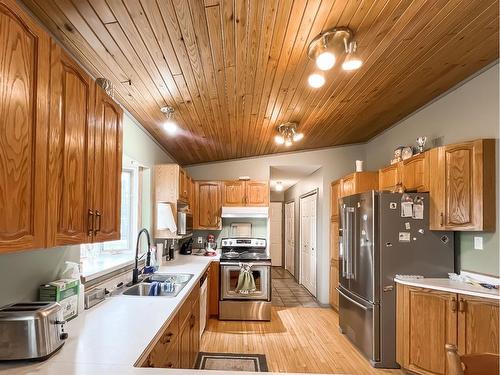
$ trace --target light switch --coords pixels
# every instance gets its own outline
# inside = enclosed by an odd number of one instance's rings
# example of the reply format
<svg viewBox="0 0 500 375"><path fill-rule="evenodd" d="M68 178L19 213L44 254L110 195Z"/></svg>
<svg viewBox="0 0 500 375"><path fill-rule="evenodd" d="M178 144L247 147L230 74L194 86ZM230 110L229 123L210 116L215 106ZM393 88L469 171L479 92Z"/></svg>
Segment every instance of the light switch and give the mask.
<svg viewBox="0 0 500 375"><path fill-rule="evenodd" d="M483 250L483 237L479 236L474 236L474 249L477 250Z"/></svg>
<svg viewBox="0 0 500 375"><path fill-rule="evenodd" d="M203 242L203 237L199 236L197 239L197 243L200 244L204 243Z"/></svg>

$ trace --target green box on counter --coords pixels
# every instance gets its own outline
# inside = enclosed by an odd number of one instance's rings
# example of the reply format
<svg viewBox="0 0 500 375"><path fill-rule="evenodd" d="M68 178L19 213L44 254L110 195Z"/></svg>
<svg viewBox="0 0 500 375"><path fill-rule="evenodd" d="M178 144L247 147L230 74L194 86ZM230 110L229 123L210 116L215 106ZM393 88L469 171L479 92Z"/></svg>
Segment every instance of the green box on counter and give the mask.
<svg viewBox="0 0 500 375"><path fill-rule="evenodd" d="M39 297L40 301L58 302L62 306L64 319L69 320L77 316L78 310L78 301L79 287L80 283L79 279L61 279L40 286L39 291Z"/></svg>

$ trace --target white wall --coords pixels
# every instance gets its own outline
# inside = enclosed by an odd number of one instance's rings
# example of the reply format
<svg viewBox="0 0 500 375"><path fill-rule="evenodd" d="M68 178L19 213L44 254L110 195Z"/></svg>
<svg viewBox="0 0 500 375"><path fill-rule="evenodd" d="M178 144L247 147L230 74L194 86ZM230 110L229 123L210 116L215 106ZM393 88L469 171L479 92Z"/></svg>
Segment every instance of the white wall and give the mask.
<svg viewBox="0 0 500 375"><path fill-rule="evenodd" d="M496 158L497 171L496 178L497 193L496 202L500 205L498 193L499 181L499 105L499 65L496 64L440 98L427 106L422 108L366 144L366 150L368 169L376 170L382 166L387 165L395 148L400 145L415 144L415 139L419 136L426 136L430 139L438 138L442 144L447 144L480 138L493 138L497 139ZM498 216L500 211L497 207L497 226L495 233L460 233L458 237L459 243L458 251L462 269L500 276L499 257L499 223ZM473 251L473 239L474 235L483 237L485 250L481 251Z"/></svg>
<svg viewBox="0 0 500 375"><path fill-rule="evenodd" d="M58 278L60 272L64 269L65 261L80 262L80 247L76 246L64 246L56 248L44 249L14 253L0 255L0 299L0 306L14 302L36 300L38 295L38 288L40 284L52 281ZM171 157L141 128L137 126L135 121L125 113L123 125L123 153L138 161L143 165L150 167L157 163L166 163L172 161ZM145 190L151 189L144 185Z"/></svg>

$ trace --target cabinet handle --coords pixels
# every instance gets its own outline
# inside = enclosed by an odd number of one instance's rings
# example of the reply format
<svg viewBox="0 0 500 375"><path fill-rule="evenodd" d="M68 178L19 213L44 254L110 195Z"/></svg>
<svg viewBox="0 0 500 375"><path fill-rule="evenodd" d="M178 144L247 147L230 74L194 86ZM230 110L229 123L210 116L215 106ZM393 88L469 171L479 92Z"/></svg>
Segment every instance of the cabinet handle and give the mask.
<svg viewBox="0 0 500 375"><path fill-rule="evenodd" d="M452 298L451 302L450 300L450 307L452 312L456 312L457 310L457 300L455 298Z"/></svg>
<svg viewBox="0 0 500 375"><path fill-rule="evenodd" d="M99 210L96 210L95 213L95 218L96 224L95 228L96 227L94 231L94 235L97 235L100 230L101 232L101 216L102 216Z"/></svg>
<svg viewBox="0 0 500 375"><path fill-rule="evenodd" d="M88 236L91 237L93 236L94 232L94 213L92 209L88 209Z"/></svg>
<svg viewBox="0 0 500 375"><path fill-rule="evenodd" d="M458 311L461 312L465 312L466 306L466 302L461 298L459 301L458 307Z"/></svg>
<svg viewBox="0 0 500 375"><path fill-rule="evenodd" d="M444 215L442 211L440 214L440 225L441 227L444 226Z"/></svg>
<svg viewBox="0 0 500 375"><path fill-rule="evenodd" d="M166 339L165 343L170 343L171 341L171 339L173 335L174 334L170 332L166 334L167 339Z"/></svg>
<svg viewBox="0 0 500 375"><path fill-rule="evenodd" d="M173 363L172 362L168 362L166 365L167 368L173 368Z"/></svg>

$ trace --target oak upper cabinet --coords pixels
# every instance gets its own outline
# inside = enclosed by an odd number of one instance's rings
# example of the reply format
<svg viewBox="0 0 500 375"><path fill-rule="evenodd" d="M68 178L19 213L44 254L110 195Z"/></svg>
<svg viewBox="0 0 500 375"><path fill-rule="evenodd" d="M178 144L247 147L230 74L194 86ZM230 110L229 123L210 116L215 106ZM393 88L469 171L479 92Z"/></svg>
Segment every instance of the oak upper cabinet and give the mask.
<svg viewBox="0 0 500 375"><path fill-rule="evenodd" d="M121 189L122 154L122 124L123 112L119 105L108 96L101 87L96 85L95 126L94 172L93 187L94 227L94 241L100 242L120 239Z"/></svg>
<svg viewBox="0 0 500 375"><path fill-rule="evenodd" d="M424 152L401 162L401 182L406 191L428 192L430 190L429 181L430 168L429 167L429 152Z"/></svg>
<svg viewBox="0 0 500 375"><path fill-rule="evenodd" d="M378 179L379 177L379 185L378 190L392 190L402 183L401 174L401 168L402 162L399 162L381 169L379 169Z"/></svg>
<svg viewBox="0 0 500 375"><path fill-rule="evenodd" d="M269 206L269 185L267 181L255 181L251 180L245 182L246 196L246 206Z"/></svg>
<svg viewBox="0 0 500 375"><path fill-rule="evenodd" d="M49 91L49 72L50 40L47 34L20 9L14 0L0 0L0 72L0 116L1 120L0 135L0 204L2 211L0 218L0 251L9 251L42 248L45 244L47 140Z"/></svg>
<svg viewBox="0 0 500 375"><path fill-rule="evenodd" d="M203 229L216 230L221 229L222 222L221 217L221 189L219 181L195 181L195 206L193 219L194 229Z"/></svg>
<svg viewBox="0 0 500 375"><path fill-rule="evenodd" d="M482 298L458 294L458 349L460 354L487 353L499 354L499 327L500 303L498 300Z"/></svg>
<svg viewBox="0 0 500 375"><path fill-rule="evenodd" d="M331 189L330 193L331 207L330 209L331 213L331 221L333 221L338 220L339 214L339 209L340 189L341 185L339 180L338 180L331 183Z"/></svg>
<svg viewBox="0 0 500 375"><path fill-rule="evenodd" d="M190 185L189 187L190 181L189 177L186 172L183 168L179 168L179 199L185 202L189 202L189 193Z"/></svg>
<svg viewBox="0 0 500 375"><path fill-rule="evenodd" d="M237 180L233 181L225 181L221 182L222 194L222 206L235 206L239 207L241 206L245 206L246 202L245 203L246 191L246 186L245 181Z"/></svg>
<svg viewBox="0 0 500 375"><path fill-rule="evenodd" d="M398 285L397 294L398 299L397 314L397 360L401 366L408 370L421 374L430 374L443 375L447 374L446 365L445 344L457 344L457 301L456 294L432 290Z"/></svg>
<svg viewBox="0 0 500 375"><path fill-rule="evenodd" d="M340 181L340 191L341 197L343 197L367 191L371 190L378 189L378 172L356 172L342 178Z"/></svg>
<svg viewBox="0 0 500 375"><path fill-rule="evenodd" d="M495 231L495 175L496 171L495 162L495 139L485 139L444 146L430 150L430 167L433 173L430 183L431 204L430 209L430 229L435 230L476 231Z"/></svg>
<svg viewBox="0 0 500 375"><path fill-rule="evenodd" d="M93 184L92 175L94 164L94 123L95 85L92 79L56 44L52 42L51 51L51 101L49 137L48 192L47 239L48 246L58 246L91 242L94 235L93 227L95 217L92 195ZM116 176L116 172L111 171L111 176Z"/></svg>

